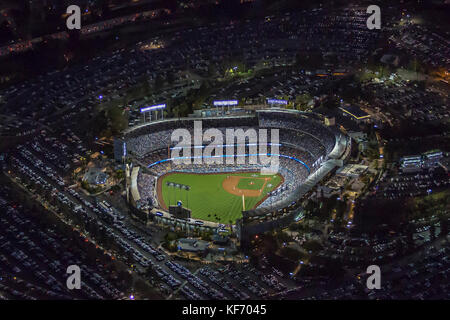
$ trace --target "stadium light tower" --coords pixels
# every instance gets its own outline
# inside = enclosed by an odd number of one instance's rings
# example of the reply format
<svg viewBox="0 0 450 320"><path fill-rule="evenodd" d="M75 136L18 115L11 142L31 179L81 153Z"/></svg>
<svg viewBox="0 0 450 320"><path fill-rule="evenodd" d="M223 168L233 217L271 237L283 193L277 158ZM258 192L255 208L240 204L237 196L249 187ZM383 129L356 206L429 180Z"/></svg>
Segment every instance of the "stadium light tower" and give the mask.
<svg viewBox="0 0 450 320"><path fill-rule="evenodd" d="M271 106L280 106L282 105L287 106L288 102L287 100L271 99L267 99L267 103Z"/></svg>
<svg viewBox="0 0 450 320"><path fill-rule="evenodd" d="M144 118L144 123L146 122L145 115L147 113L148 113L150 117L150 122L152 119L152 113L155 112L155 120L159 119L158 118L158 110L161 110L161 118L164 119L164 112L163 110L167 107L166 104L160 104L156 105L147 107L144 107L140 109L140 113L143 114Z"/></svg>

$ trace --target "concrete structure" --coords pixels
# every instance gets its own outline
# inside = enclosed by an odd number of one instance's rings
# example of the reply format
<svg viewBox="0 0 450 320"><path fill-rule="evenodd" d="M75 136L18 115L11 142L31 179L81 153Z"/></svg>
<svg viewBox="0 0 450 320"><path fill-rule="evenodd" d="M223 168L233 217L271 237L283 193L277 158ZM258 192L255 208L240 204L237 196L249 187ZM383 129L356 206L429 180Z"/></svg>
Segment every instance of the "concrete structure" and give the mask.
<svg viewBox="0 0 450 320"><path fill-rule="evenodd" d="M204 253L208 248L210 244L209 242L201 240L184 238L180 238L177 243L178 250L182 251L198 253Z"/></svg>

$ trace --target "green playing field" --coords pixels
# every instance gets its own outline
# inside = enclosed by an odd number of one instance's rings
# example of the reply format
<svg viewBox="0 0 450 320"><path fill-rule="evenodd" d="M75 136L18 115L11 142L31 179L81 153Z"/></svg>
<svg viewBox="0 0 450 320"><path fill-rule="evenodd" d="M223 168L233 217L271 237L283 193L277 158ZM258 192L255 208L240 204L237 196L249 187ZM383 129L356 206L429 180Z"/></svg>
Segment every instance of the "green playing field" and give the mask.
<svg viewBox="0 0 450 320"><path fill-rule="evenodd" d="M182 201L183 205L192 210L192 218L221 223L226 224L235 223L236 219L242 217L242 196L233 194L227 191L223 187L224 180L233 176L242 177L234 179L237 183L236 188L250 193L259 193L259 196L245 196L245 206L246 210L253 209L262 199L266 197L267 193L275 189L283 180L282 176L278 174L272 175L262 175L258 172L246 172L244 173L197 174L193 173L174 173L163 176L158 183L158 195L160 202L163 200L165 206L176 205L178 201ZM169 182L176 184L186 185L190 187L189 191L168 185ZM261 193L257 191L264 187Z"/></svg>
<svg viewBox="0 0 450 320"><path fill-rule="evenodd" d="M248 178L242 178L244 179L240 179L238 185L236 186L240 189L255 190L259 190L263 187L264 183L264 180L262 179Z"/></svg>

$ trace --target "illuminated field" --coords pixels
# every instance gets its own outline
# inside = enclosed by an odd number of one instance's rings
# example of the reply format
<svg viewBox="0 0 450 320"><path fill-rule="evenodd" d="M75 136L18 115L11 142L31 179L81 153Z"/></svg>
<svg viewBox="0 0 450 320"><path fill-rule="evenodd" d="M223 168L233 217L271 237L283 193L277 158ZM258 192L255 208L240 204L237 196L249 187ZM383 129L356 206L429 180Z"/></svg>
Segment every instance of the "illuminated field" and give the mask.
<svg viewBox="0 0 450 320"><path fill-rule="evenodd" d="M246 210L252 209L258 206L267 197L267 193L277 188L283 182L283 178L280 174L272 175L262 175L258 172L242 172L240 173L199 174L193 173L170 173L161 177L158 181L158 199L162 206L166 208L171 205L176 205L177 201L182 201L183 205L192 210L192 218L226 224L234 223L238 218L242 217L243 203L242 196L244 196ZM174 184L189 186L190 191L174 186ZM172 182L172 187L167 184Z"/></svg>

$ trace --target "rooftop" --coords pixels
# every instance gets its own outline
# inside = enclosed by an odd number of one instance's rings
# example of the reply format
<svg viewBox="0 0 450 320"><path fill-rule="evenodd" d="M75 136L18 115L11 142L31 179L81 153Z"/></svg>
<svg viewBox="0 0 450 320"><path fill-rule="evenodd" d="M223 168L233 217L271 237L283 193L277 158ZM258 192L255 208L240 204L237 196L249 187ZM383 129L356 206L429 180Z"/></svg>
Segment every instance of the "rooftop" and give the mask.
<svg viewBox="0 0 450 320"><path fill-rule="evenodd" d="M199 252L204 251L209 247L210 243L206 241L201 240L184 238L180 238L178 241L178 249L184 251Z"/></svg>
<svg viewBox="0 0 450 320"><path fill-rule="evenodd" d="M365 112L358 107L353 105L351 105L349 106L340 107L341 110L350 115L354 118L358 120L368 118L371 116Z"/></svg>

